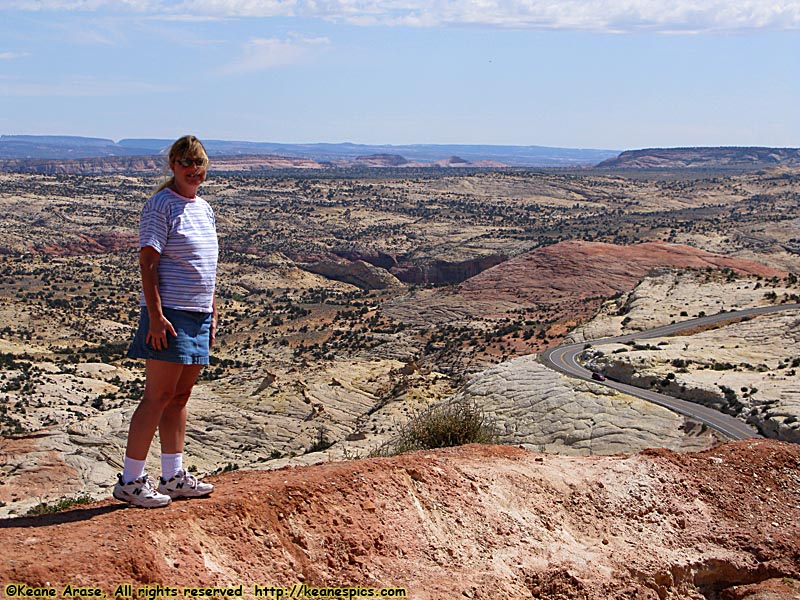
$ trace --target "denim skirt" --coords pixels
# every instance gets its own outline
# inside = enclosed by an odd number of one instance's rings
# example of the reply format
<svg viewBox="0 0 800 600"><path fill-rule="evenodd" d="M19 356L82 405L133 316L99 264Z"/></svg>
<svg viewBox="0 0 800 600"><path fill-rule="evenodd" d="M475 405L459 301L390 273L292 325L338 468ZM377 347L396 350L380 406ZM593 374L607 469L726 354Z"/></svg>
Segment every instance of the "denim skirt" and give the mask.
<svg viewBox="0 0 800 600"><path fill-rule="evenodd" d="M167 348L163 350L156 350L146 343L150 322L147 307L141 307L138 327L133 341L127 352L127 358L151 359L180 364L209 364L210 333L212 318L212 313L193 312L166 308L162 308L164 315L176 331L177 337L167 331Z"/></svg>

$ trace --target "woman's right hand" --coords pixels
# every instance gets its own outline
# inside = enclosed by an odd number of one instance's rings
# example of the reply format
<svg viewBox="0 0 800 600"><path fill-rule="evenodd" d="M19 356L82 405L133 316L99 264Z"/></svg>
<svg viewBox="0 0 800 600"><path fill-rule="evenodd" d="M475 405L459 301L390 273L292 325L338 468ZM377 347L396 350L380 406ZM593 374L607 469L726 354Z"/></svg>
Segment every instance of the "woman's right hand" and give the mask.
<svg viewBox="0 0 800 600"><path fill-rule="evenodd" d="M171 323L162 315L150 318L148 333L145 342L157 351L165 350L168 346L167 333L170 333L173 337L177 337L176 331Z"/></svg>

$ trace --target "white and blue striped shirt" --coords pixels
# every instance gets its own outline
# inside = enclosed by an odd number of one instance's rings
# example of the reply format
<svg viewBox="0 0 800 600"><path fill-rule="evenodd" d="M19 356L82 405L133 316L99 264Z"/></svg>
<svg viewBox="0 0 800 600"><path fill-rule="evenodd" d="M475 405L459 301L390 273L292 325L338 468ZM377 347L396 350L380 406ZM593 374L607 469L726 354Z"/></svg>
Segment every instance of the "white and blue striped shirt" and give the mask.
<svg viewBox="0 0 800 600"><path fill-rule="evenodd" d="M212 313L213 304L218 255L218 243L213 210L207 202L199 197L192 199L181 196L169 188L165 188L149 199L142 209L139 234L139 248L152 247L161 255L158 268L159 290L162 307L188 311ZM144 293L139 304L145 307Z"/></svg>

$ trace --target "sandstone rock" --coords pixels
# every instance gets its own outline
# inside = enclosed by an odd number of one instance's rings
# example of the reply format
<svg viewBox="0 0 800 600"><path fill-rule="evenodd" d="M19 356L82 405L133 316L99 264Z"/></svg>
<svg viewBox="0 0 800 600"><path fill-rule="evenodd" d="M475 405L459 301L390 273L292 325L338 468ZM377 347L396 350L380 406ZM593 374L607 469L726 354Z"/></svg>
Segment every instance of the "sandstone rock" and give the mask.
<svg viewBox="0 0 800 600"><path fill-rule="evenodd" d="M489 294L498 299L511 299L518 302L552 304L568 300L581 300L590 301L594 298L609 298L618 293L630 291L648 274L654 269L666 267L727 268L746 274L757 274L765 277L780 276L785 274L757 263L729 258L682 245L659 242L650 242L626 246L595 242L569 241L537 249L509 260L470 279L460 286L460 293L469 298L479 298Z"/></svg>
<svg viewBox="0 0 800 600"><path fill-rule="evenodd" d="M373 247L369 247L362 245L353 244L332 249L332 253L349 261L355 261L360 260L371 264L377 267L388 270L398 265L397 256Z"/></svg>
<svg viewBox="0 0 800 600"><path fill-rule="evenodd" d="M455 397L474 401L494 419L503 443L518 445L548 453L573 454L606 454L635 451L655 446L677 449L706 448L716 443L712 434L686 435L684 419L668 410L599 385L568 378L549 370L538 362L535 356L525 356L502 363L475 376Z"/></svg>
<svg viewBox="0 0 800 600"><path fill-rule="evenodd" d="M729 258L680 245L656 242L624 246L594 242L572 241L536 249L500 263L471 277L454 289L424 290L388 303L385 308L388 314L412 322L420 321L447 322L470 318L502 318L514 311L536 309L539 321L560 323L567 327L589 319L601 306L604 300L633 290L641 280L653 271L670 267L729 268L741 273L767 277L784 276L784 272L754 262ZM695 287L695 303L699 304L703 298L701 289Z"/></svg>
<svg viewBox="0 0 800 600"><path fill-rule="evenodd" d="M436 260L428 261L415 265L409 265L404 262L396 267L391 268L391 272L401 281L418 285L460 283L488 269L505 261L507 257L502 254L493 254L486 256L482 256L459 261Z"/></svg>
<svg viewBox="0 0 800 600"><path fill-rule="evenodd" d="M366 262L359 260L351 262L345 261L324 260L314 263L301 265L305 270L322 275L331 279L345 282L366 290L379 289L385 289L395 287L402 287L402 283L395 277L385 270L374 266Z"/></svg>
<svg viewBox="0 0 800 600"><path fill-rule="evenodd" d="M794 311L737 321L676 336L635 341L629 345L593 345L588 355L587 366L625 382L645 388L653 387L670 395L707 405L737 416L758 428L763 435L794 442L800 441L800 396L796 384L800 361L800 320ZM607 304L596 319L572 334L574 340L583 340L650 328L697 316L702 311L715 312L768 304L767 293L779 296L796 292L780 283L767 285L753 278L730 279L697 272L677 273L672 272L646 279L628 296Z"/></svg>

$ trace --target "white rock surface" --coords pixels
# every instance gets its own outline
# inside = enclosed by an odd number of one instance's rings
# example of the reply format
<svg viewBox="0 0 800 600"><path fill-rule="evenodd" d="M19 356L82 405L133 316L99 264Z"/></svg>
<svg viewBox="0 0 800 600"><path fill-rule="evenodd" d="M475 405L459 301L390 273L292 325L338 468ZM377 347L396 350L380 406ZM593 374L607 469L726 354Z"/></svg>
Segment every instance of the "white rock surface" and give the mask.
<svg viewBox="0 0 800 600"><path fill-rule="evenodd" d="M636 340L632 345L592 345L588 366L623 381L644 387L653 387L670 395L709 405L735 415L759 428L764 435L800 443L800 310L757 317L679 336ZM584 341L643 330L697 316L702 312L712 314L721 310L768 305L767 294L775 294L779 300L797 293L796 289L772 285L762 281L721 278L714 282L704 272L682 273L670 272L646 279L628 296L606 304L600 316L572 335L575 341Z"/></svg>
<svg viewBox="0 0 800 600"><path fill-rule="evenodd" d="M494 420L500 431L500 438L503 443L520 445L542 452L568 454L601 454L630 453L651 447L664 447L677 450L705 448L715 443L713 434L698 429L687 435L686 424L682 417L665 409L600 385L565 377L543 366L535 356L525 356L502 363L474 377L455 398L476 401Z"/></svg>

